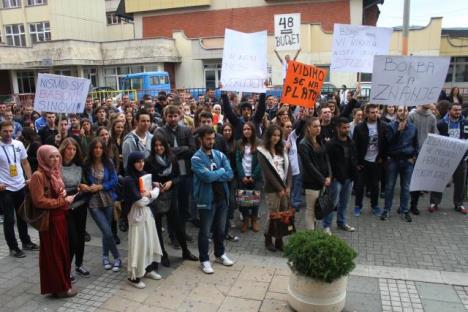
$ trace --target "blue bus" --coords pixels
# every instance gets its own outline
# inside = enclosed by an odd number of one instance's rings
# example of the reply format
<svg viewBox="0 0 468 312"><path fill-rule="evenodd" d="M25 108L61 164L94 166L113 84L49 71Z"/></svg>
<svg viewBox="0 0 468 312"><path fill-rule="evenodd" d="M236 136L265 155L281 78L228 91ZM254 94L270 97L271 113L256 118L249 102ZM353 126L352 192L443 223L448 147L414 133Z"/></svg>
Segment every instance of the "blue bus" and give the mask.
<svg viewBox="0 0 468 312"><path fill-rule="evenodd" d="M171 90L170 82L168 73L164 71L156 71L152 72L145 72L125 75L121 80L121 84L124 90L136 89L137 93L138 101L142 100L144 95L148 94L152 96L152 97L157 96L160 91L164 91L168 94ZM132 98L131 100L136 100ZM129 96L133 97L132 95Z"/></svg>

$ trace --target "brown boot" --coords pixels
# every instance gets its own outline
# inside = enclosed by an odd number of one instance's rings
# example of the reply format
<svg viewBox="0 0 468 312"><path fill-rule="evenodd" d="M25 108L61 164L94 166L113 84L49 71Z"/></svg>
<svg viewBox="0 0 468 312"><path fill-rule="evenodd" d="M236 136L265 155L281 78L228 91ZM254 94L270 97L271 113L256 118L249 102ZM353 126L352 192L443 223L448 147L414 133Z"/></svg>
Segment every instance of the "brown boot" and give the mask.
<svg viewBox="0 0 468 312"><path fill-rule="evenodd" d="M258 232L260 230L257 220L259 218L255 217L252 217L252 228L253 232Z"/></svg>
<svg viewBox="0 0 468 312"><path fill-rule="evenodd" d="M248 231L249 224L250 218L249 216L244 216L243 221L242 227L241 228L241 232L244 233Z"/></svg>
<svg viewBox="0 0 468 312"><path fill-rule="evenodd" d="M275 238L275 248L280 251L282 252L283 250L283 242L282 237L278 237L280 238Z"/></svg>
<svg viewBox="0 0 468 312"><path fill-rule="evenodd" d="M273 244L272 237L272 236L266 234L264 235L265 237L265 246L269 251L274 252L276 251L276 249Z"/></svg>

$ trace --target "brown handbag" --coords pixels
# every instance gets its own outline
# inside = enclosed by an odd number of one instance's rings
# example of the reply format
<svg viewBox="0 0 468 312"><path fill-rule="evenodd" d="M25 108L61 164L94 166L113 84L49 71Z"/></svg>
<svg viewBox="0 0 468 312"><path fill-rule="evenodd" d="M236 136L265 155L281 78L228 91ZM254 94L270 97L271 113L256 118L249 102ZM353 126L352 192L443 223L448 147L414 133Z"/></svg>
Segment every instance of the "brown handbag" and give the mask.
<svg viewBox="0 0 468 312"><path fill-rule="evenodd" d="M33 227L40 232L49 230L49 211L47 210L38 208L34 206L29 188L27 185L25 188L25 198L23 202L19 208L17 212L18 216L22 218L25 222L29 224ZM48 192L48 188L46 185L45 192L46 196Z"/></svg>

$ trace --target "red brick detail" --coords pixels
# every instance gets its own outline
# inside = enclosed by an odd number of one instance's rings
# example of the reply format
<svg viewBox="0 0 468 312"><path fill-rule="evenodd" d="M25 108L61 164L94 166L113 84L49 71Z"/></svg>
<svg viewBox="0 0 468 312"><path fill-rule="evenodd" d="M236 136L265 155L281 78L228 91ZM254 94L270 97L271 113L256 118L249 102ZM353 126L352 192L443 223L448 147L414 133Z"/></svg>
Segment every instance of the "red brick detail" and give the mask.
<svg viewBox="0 0 468 312"><path fill-rule="evenodd" d="M267 29L270 34L274 32L274 14L297 13L301 13L301 21L303 24L314 23L321 23L324 30L332 32L334 23L350 24L350 13L349 0L338 0L329 2L274 5L260 7L218 10L151 16L143 17L143 37L146 38L162 36L163 37L172 37L173 32L179 30L183 30L188 38L212 37L223 36L225 27L245 32L253 32Z"/></svg>

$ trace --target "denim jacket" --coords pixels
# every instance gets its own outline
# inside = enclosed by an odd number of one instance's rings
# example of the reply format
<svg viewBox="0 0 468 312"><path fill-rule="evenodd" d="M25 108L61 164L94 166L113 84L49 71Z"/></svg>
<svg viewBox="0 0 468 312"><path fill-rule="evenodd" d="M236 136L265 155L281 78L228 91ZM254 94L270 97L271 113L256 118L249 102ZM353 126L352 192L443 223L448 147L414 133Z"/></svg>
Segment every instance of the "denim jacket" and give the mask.
<svg viewBox="0 0 468 312"><path fill-rule="evenodd" d="M212 151L213 159L217 169L211 170L212 163L209 157L204 153L202 149L199 149L193 156L191 159L191 165L193 174L193 195L198 209L211 209L213 202L214 196L212 188L212 182L223 182L223 186L226 194L226 201L229 201L229 191L228 182L233 178L233 174L228 158L221 152L214 149Z"/></svg>
<svg viewBox="0 0 468 312"><path fill-rule="evenodd" d="M386 137L388 145L388 154L391 158L396 159L408 159L417 156L419 147L417 137L417 130L413 123L408 121L405 128L402 132L398 131L399 121L392 121L389 125L386 133Z"/></svg>
<svg viewBox="0 0 468 312"><path fill-rule="evenodd" d="M111 192L112 199L115 200L117 199L117 194L116 196L115 189L116 187L118 182L118 178L115 170L108 168L104 165L104 176L102 186L103 184L103 191L107 192ZM95 183L94 177L90 169L89 169L86 175L88 184L91 185Z"/></svg>

